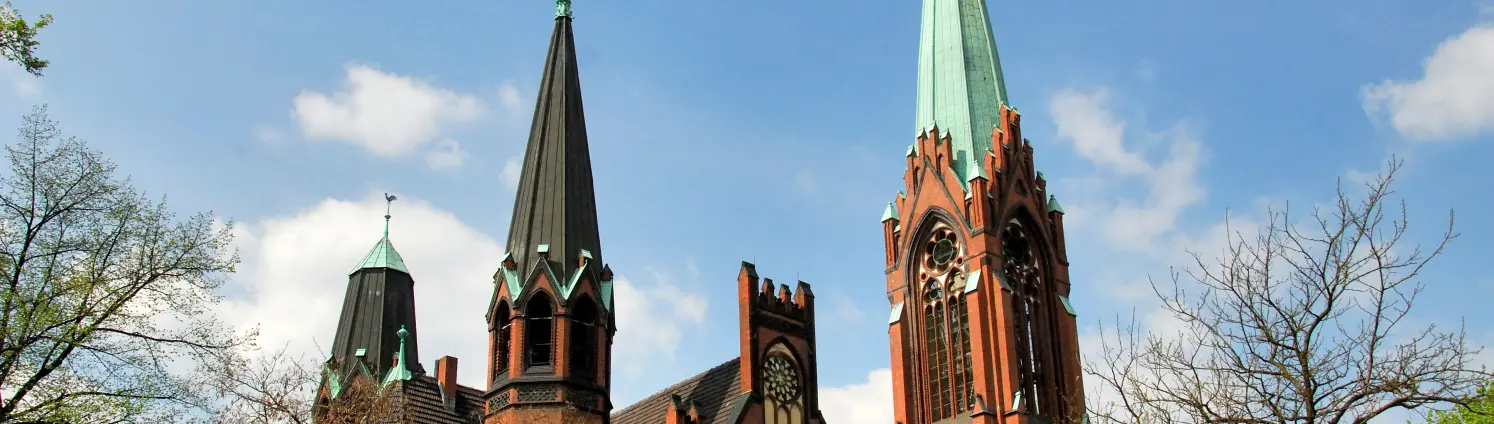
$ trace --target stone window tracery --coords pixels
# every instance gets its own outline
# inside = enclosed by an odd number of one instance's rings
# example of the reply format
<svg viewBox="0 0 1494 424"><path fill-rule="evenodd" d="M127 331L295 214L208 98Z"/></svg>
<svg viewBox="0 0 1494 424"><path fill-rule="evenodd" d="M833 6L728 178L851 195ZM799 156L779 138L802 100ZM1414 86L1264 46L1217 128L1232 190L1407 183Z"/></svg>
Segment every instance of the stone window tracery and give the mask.
<svg viewBox="0 0 1494 424"><path fill-rule="evenodd" d="M1043 414L1052 408L1042 388L1052 387L1049 355L1044 348L1049 332L1049 302L1045 302L1047 291L1042 260L1037 247L1028 230L1017 220L1011 220L1004 229L1002 237L1003 271L1013 285L1014 314L1019 386L1023 396L1020 408L1035 414Z"/></svg>
<svg viewBox="0 0 1494 424"><path fill-rule="evenodd" d="M973 378L971 372L968 316L964 300L965 276L965 249L953 227L943 222L935 222L916 251L917 275L923 303L922 332L925 348L923 355L924 382L922 386L929 404L924 409L932 422L948 418L970 409L972 405Z"/></svg>
<svg viewBox="0 0 1494 424"><path fill-rule="evenodd" d="M803 377L799 363L791 351L784 344L780 343L768 349L762 363L762 385L764 392L765 424L804 424L805 414L803 403L804 390Z"/></svg>

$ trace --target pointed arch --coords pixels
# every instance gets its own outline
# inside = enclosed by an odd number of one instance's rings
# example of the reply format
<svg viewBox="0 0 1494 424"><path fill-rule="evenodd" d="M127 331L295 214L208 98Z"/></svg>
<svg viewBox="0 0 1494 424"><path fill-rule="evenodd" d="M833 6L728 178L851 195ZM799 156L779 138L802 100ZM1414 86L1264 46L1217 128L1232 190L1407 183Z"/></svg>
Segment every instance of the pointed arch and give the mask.
<svg viewBox="0 0 1494 424"><path fill-rule="evenodd" d="M527 367L550 366L554 364L554 322L553 318L556 305L548 292L541 290L535 290L524 303L525 313L524 335L525 351L525 363Z"/></svg>
<svg viewBox="0 0 1494 424"><path fill-rule="evenodd" d="M808 371L797 349L785 338L780 336L766 344L767 348L762 351L762 361L760 365L764 407L764 423L769 424L792 424L804 422L808 395Z"/></svg>
<svg viewBox="0 0 1494 424"><path fill-rule="evenodd" d="M493 363L492 370L494 379L506 375L509 369L512 346L512 310L507 300L503 299L499 301L494 311L492 325L494 334L493 353Z"/></svg>
<svg viewBox="0 0 1494 424"><path fill-rule="evenodd" d="M1062 365L1056 359L1060 354L1057 340L1053 337L1057 329L1056 311L1052 273L1053 261L1043 229L1024 207L1010 213L1001 230L1002 262L1001 272L1010 282L1016 365L1021 403L1018 407L1033 414L1049 414L1058 412L1056 393L1061 392L1064 384L1056 376L1063 375Z"/></svg>
<svg viewBox="0 0 1494 424"><path fill-rule="evenodd" d="M957 214L937 207L930 207L920 216L904 251L908 254L907 280L916 298L917 310L915 332L922 342L922 352L916 361L922 383L918 385L927 403L921 412L928 415L931 422L950 418L969 410L972 404L970 394L974 389L970 363L972 347L968 341L970 332L963 292L966 282L964 258L968 253L968 233ZM936 245L953 241L953 257L945 257L943 263L931 255Z"/></svg>
<svg viewBox="0 0 1494 424"><path fill-rule="evenodd" d="M598 338L598 329L600 321L599 307L588 293L584 293L576 298L568 313L570 321L568 351L572 374L578 378L590 381L594 380L598 371L599 355L597 349L599 345Z"/></svg>

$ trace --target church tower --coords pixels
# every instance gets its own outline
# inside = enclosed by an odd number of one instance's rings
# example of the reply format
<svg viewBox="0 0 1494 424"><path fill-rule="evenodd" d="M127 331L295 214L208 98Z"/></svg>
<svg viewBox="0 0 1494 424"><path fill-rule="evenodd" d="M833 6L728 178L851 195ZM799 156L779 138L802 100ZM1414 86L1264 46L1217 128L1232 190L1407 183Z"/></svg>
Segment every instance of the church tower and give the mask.
<svg viewBox="0 0 1494 424"><path fill-rule="evenodd" d="M1033 148L1022 136L1019 111L1009 105L985 0L923 0L918 70L916 142L906 150L905 189L886 207L882 219L885 238L887 293L893 309L889 320L896 421L902 424L967 423L986 424L1083 423L1084 405L1075 316L1069 301L1070 287L1063 229L1063 210L1033 166Z"/></svg>
<svg viewBox="0 0 1494 424"><path fill-rule="evenodd" d="M487 317L490 344L488 389L484 424L550 423L606 423L612 407L610 402L611 346L615 330L612 297L612 271L602 263L595 199L573 35L570 0L559 0L509 229L506 253L494 278L495 287Z"/></svg>
<svg viewBox="0 0 1494 424"><path fill-rule="evenodd" d="M389 239L389 215L386 211L386 221L383 236L357 266L350 275L342 311L334 338L331 356L337 375L343 378L351 378L360 372L376 379L383 379L395 366L401 352L402 340L406 343L403 352L404 369L416 374L426 373L419 362L413 279L402 258ZM395 197L386 195L386 202L392 202ZM406 334L400 337L402 329Z"/></svg>

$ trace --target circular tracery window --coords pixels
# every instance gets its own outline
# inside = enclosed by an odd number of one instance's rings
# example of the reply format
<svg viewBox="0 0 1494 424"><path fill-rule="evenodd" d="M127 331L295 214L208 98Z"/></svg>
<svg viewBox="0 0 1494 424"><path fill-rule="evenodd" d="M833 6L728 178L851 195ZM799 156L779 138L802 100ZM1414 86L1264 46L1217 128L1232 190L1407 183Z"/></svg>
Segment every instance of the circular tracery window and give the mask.
<svg viewBox="0 0 1494 424"><path fill-rule="evenodd" d="M772 355L766 359L764 368L766 390L768 395L778 402L786 404L796 401L799 389L799 381L796 368L790 360L780 355Z"/></svg>
<svg viewBox="0 0 1494 424"><path fill-rule="evenodd" d="M1034 246L1021 224L1014 220L1007 225L1003 232L1003 272L1017 284L1036 286L1040 284L1040 266Z"/></svg>
<svg viewBox="0 0 1494 424"><path fill-rule="evenodd" d="M935 224L919 252L919 281L923 282L925 294L936 299L946 290L952 291L963 282L960 277L964 259L963 247L953 229L946 224L940 222Z"/></svg>

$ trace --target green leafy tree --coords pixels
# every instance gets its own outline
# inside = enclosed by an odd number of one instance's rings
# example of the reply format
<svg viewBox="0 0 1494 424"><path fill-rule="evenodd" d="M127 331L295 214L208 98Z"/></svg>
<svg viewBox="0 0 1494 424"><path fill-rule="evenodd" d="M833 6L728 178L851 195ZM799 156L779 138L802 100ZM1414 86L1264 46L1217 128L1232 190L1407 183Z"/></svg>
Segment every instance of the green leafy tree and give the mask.
<svg viewBox="0 0 1494 424"><path fill-rule="evenodd" d="M162 201L148 199L114 174L117 167L78 139L64 136L43 105L24 117L17 142L5 147L10 169L0 169L0 387L4 387L0 408L0 423L59 423L180 422L209 407L212 379L204 364L224 362L252 344L254 335L233 332L212 317L220 298L216 293L239 259L230 247L232 223L220 224L208 213L177 220Z"/></svg>
<svg viewBox="0 0 1494 424"><path fill-rule="evenodd" d="M1456 407L1448 410L1434 411L1428 414L1426 422L1430 424L1494 424L1494 381L1482 386L1474 397L1468 401L1467 405L1463 407Z"/></svg>
<svg viewBox="0 0 1494 424"><path fill-rule="evenodd" d="M48 61L35 57L35 50L39 43L35 39L38 31L52 23L53 19L50 14L43 14L30 23L13 7L10 1L6 1L0 8L0 56L9 61L17 62L28 72L37 76L42 76L42 70L48 66Z"/></svg>

